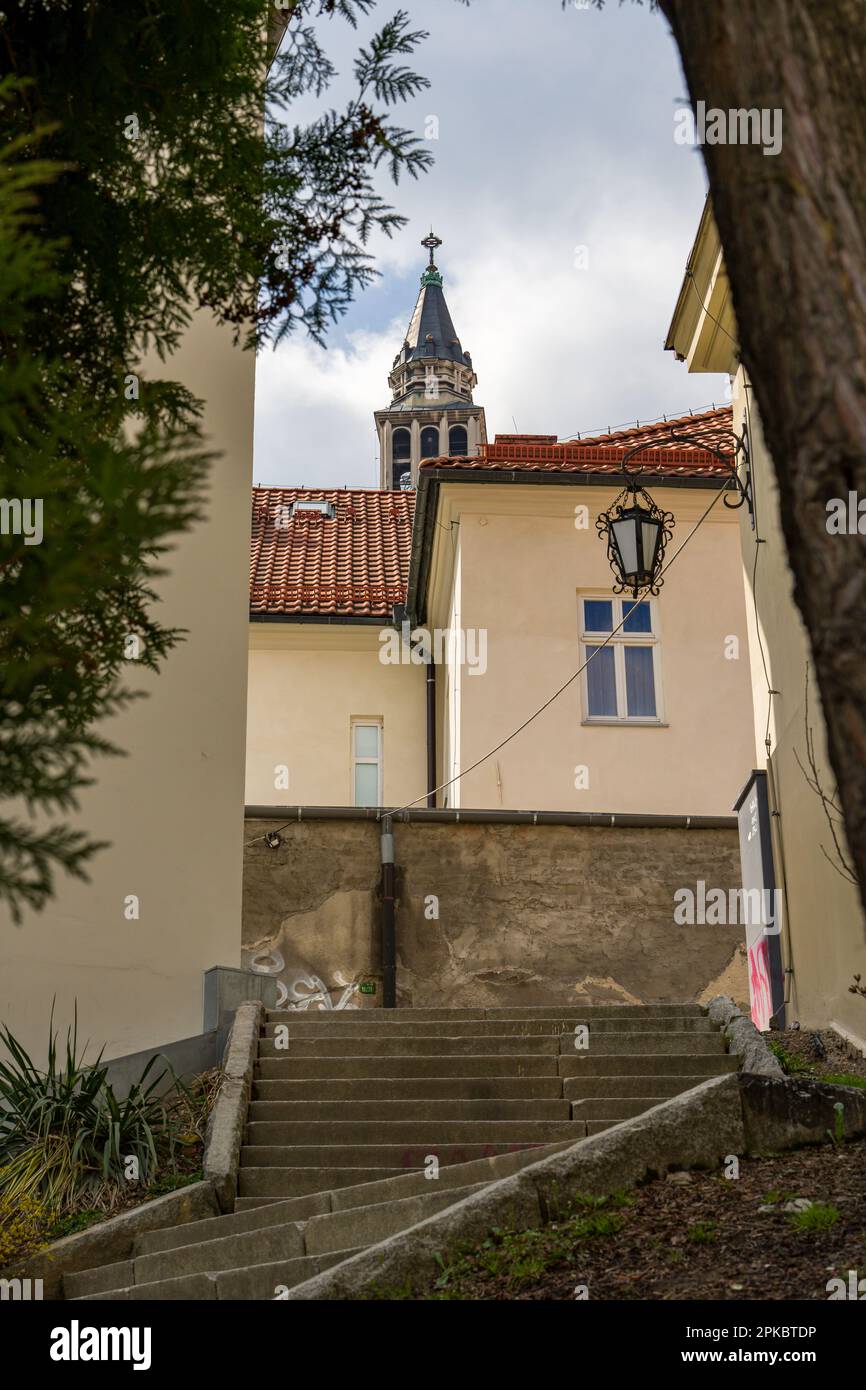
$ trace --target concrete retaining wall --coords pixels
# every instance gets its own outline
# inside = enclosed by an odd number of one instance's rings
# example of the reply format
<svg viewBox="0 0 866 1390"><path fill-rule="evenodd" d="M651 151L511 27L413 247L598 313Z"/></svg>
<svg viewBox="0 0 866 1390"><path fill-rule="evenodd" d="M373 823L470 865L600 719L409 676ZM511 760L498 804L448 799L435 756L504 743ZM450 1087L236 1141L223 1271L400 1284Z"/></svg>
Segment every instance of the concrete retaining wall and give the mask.
<svg viewBox="0 0 866 1390"><path fill-rule="evenodd" d="M699 882L726 890L740 886L738 841L733 828L399 823L394 824L397 892L398 1004L405 1006L473 1006L702 1000L722 992L749 1007L742 926L676 925L674 893ZM245 826L243 966L272 976L281 984L280 1004L299 1007L365 1008L381 1003L379 932L379 827L374 820L300 820L284 826L283 819L248 819ZM280 827L281 845L273 850L263 841L264 832Z"/></svg>

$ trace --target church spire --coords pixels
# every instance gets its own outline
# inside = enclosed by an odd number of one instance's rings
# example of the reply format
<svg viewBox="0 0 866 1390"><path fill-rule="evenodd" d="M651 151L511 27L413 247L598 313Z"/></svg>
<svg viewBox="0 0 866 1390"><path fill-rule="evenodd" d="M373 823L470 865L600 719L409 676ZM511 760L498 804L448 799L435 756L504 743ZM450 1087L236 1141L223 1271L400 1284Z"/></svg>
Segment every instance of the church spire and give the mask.
<svg viewBox="0 0 866 1390"><path fill-rule="evenodd" d="M442 275L434 259L434 252L443 242L432 230L420 243L428 252L428 262L420 277L420 290L402 347L396 356L388 379L392 392L391 407L374 413L380 438L381 486L388 488L415 486L419 461L429 457L478 454L479 445L486 441L485 412L474 404L472 390L477 381L470 354L461 346L444 296Z"/></svg>

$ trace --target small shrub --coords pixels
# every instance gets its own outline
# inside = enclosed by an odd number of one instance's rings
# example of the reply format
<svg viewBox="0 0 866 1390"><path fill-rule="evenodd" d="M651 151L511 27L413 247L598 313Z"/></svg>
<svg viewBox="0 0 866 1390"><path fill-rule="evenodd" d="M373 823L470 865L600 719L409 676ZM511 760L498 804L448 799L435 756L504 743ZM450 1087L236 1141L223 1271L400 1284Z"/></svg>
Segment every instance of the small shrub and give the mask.
<svg viewBox="0 0 866 1390"><path fill-rule="evenodd" d="M180 1087L169 1066L149 1080L157 1058L152 1058L123 1101L116 1096L100 1054L94 1063L84 1063L78 1046L77 1017L67 1035L64 1057L58 1051L52 1008L46 1070L37 1068L24 1048L5 1027L0 1027L0 1049L5 1049L5 1060L0 1060L0 1195L13 1202L29 1197L57 1220L82 1206L110 1208L137 1186L145 1190L163 1167L173 1167L176 1138L169 1114L174 1103L165 1099L163 1082L168 1073ZM137 1184L128 1179L129 1159L137 1161Z"/></svg>

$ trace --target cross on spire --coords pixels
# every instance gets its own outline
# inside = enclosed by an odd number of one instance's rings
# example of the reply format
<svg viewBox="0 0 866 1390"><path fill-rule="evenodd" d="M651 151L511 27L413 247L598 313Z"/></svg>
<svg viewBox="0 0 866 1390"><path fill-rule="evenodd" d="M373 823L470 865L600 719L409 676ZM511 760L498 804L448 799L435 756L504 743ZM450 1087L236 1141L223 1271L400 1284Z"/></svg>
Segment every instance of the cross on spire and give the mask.
<svg viewBox="0 0 866 1390"><path fill-rule="evenodd" d="M435 248L442 244L442 240L434 235L432 228L429 235L422 240L420 244L424 247L429 248L429 263L428 268L435 269L433 254Z"/></svg>

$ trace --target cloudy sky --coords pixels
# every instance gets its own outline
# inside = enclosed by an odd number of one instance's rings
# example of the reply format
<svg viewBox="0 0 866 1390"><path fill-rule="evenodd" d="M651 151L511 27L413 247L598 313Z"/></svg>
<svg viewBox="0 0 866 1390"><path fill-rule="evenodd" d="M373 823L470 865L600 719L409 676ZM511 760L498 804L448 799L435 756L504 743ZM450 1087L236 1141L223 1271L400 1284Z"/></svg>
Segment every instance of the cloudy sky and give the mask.
<svg viewBox="0 0 866 1390"><path fill-rule="evenodd" d="M645 5L608 3L602 11L556 0L473 0L468 9L454 0L401 0L415 27L430 31L413 64L432 86L399 112L400 123L423 135L428 116L437 116L439 137L429 143L437 161L431 173L386 191L389 201L410 220L401 233L372 247L381 277L331 333L326 351L299 336L261 354L257 366L255 481L262 485L377 486L379 473L373 410L389 403L387 374L407 328L426 254L418 244L431 225L444 242L436 255L454 324L479 376L474 399L486 407L488 435L516 430L570 436L697 409L725 399L725 377L690 374L662 347L704 200L706 181L699 151L674 142L674 114L687 94L678 56L664 20ZM344 22L332 22L325 33L327 51L348 79L355 48L397 5L382 0L370 20L355 35ZM349 81L336 83L326 103L339 105Z"/></svg>

